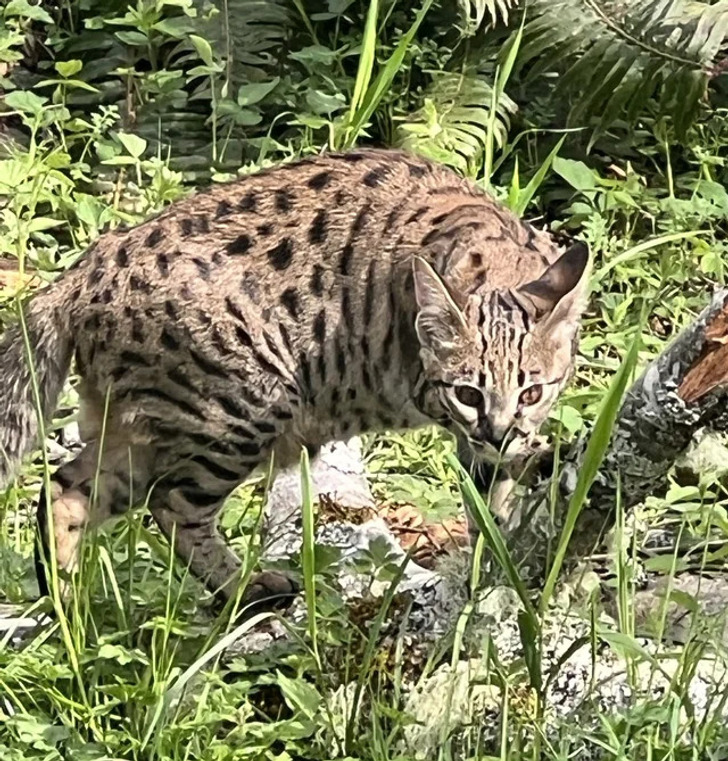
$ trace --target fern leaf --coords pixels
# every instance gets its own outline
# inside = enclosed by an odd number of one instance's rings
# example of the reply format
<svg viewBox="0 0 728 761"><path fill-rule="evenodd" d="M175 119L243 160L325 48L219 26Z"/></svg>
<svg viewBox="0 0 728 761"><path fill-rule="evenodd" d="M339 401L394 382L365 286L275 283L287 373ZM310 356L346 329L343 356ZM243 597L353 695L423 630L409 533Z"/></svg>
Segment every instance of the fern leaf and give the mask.
<svg viewBox="0 0 728 761"><path fill-rule="evenodd" d="M509 12L518 5L519 0L457 0L458 9L462 22L462 31L464 36L472 36L485 25L495 26L500 20L506 26L509 20Z"/></svg>
<svg viewBox="0 0 728 761"><path fill-rule="evenodd" d="M492 94L492 87L484 74L472 69L464 73L452 72L429 72L432 77L431 84L423 94L423 104L415 113L402 118L397 130L397 142L402 147L451 166L466 174L475 175L481 167L489 129L491 124L490 113ZM509 126L510 117L516 110L516 104L504 94L498 103L493 136L499 147L504 143Z"/></svg>
<svg viewBox="0 0 728 761"><path fill-rule="evenodd" d="M671 116L679 133L683 134L694 120L708 88L711 71L728 34L728 0L712 3L689 0L633 0L621 3L610 0L534 0L529 9L531 16L525 25L518 66L529 68L532 75L554 70L561 74L554 97L570 100L570 124L583 124L598 115L597 131L601 131L620 118L633 123L651 102L656 101L662 113Z"/></svg>

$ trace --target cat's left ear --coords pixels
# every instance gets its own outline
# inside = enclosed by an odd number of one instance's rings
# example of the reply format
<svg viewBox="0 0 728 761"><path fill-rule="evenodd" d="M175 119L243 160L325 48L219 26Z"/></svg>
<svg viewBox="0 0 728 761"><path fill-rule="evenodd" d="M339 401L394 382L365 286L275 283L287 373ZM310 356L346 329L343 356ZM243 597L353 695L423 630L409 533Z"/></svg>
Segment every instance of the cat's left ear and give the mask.
<svg viewBox="0 0 728 761"><path fill-rule="evenodd" d="M436 354L448 353L456 349L466 332L466 320L444 281L424 259L416 256L413 261L414 288L418 311L415 326L422 347Z"/></svg>
<svg viewBox="0 0 728 761"><path fill-rule="evenodd" d="M587 245L581 242L576 242L567 249L538 279L520 286L514 291L514 295L526 310L539 320L545 320L550 323L578 319L584 309L589 272L589 255Z"/></svg>

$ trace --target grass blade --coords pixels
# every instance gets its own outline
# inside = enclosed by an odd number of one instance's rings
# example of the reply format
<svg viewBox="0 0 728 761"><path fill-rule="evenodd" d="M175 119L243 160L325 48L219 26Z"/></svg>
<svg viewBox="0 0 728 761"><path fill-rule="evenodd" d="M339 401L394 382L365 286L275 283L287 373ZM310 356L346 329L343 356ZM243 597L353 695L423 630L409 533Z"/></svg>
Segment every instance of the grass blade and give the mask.
<svg viewBox="0 0 728 761"><path fill-rule="evenodd" d="M493 170L495 134L498 112L498 107L517 57L521 42L526 15L524 11L519 28L510 45L504 61L496 70L495 82L492 91L488 123L485 144L484 175L486 188L490 187Z"/></svg>
<svg viewBox="0 0 728 761"><path fill-rule="evenodd" d="M363 101L371 80L375 60L376 46L376 32L379 10L379 0L370 0L368 11L362 38L358 69L350 106L349 123L353 122L357 112Z"/></svg>
<svg viewBox="0 0 728 761"><path fill-rule="evenodd" d="M566 139L566 135L562 135L560 139L523 190L519 190L517 194L517 200L511 207L514 212L517 216L521 217L524 213L544 179L554 160Z"/></svg>
<svg viewBox="0 0 728 761"><path fill-rule="evenodd" d="M311 479L310 462L308 452L305 447L302 449L300 462L302 506L302 565L304 584L304 591L307 610L308 623L308 631L312 648L317 664L320 664L318 648L318 636L316 614L315 551L315 520L311 487Z"/></svg>
<svg viewBox="0 0 728 761"><path fill-rule="evenodd" d="M528 592L520 576L502 535L491 513L468 473L454 454L449 453L447 457L449 466L458 474L460 487L465 501L474 520L496 560L505 573L509 581L517 592L526 610L535 617L535 611L529 597Z"/></svg>
<svg viewBox="0 0 728 761"><path fill-rule="evenodd" d="M435 0L425 0L412 25L397 45L373 83L369 86L354 114L350 112L349 121L345 132L344 147L350 147L355 144L359 134L374 112L389 89L397 73L401 67L406 53L410 46L417 31L434 1Z"/></svg>
<svg viewBox="0 0 728 761"><path fill-rule="evenodd" d="M567 548L579 516L585 503L587 495L609 446L611 435L629 379L637 361L640 344L640 334L637 332L628 353L614 377L600 407L581 465L576 486L568 505L564 524L551 568L547 577L541 597L540 606L541 613L546 610L552 597L557 579L565 558Z"/></svg>

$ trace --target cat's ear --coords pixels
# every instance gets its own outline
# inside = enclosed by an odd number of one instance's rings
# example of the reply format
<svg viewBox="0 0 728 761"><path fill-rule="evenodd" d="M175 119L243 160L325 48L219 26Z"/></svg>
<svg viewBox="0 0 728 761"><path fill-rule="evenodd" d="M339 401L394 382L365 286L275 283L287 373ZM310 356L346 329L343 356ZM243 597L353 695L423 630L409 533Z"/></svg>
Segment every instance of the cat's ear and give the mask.
<svg viewBox="0 0 728 761"><path fill-rule="evenodd" d="M415 326L422 347L437 354L454 350L466 332L466 321L463 313L456 303L447 286L429 263L419 257L414 257L413 269L415 296L418 310Z"/></svg>
<svg viewBox="0 0 728 761"><path fill-rule="evenodd" d="M576 242L567 249L538 279L520 286L514 291L514 295L524 308L537 319L545 319L550 322L578 318L583 310L588 280L589 255L587 246L581 242Z"/></svg>

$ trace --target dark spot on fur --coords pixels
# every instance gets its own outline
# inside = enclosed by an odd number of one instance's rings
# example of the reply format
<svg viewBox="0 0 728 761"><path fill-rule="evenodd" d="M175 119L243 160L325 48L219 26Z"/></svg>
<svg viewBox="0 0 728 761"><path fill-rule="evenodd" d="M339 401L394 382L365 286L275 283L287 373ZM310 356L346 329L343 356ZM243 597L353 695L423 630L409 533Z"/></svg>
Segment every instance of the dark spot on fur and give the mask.
<svg viewBox="0 0 728 761"><path fill-rule="evenodd" d="M292 287L285 290L280 297L280 301L289 313L293 319L298 319L299 311L300 304L298 292L295 288Z"/></svg>
<svg viewBox="0 0 728 761"><path fill-rule="evenodd" d="M165 328L162 332L160 340L162 344L165 348L173 351L179 349L180 345L179 341Z"/></svg>
<svg viewBox="0 0 728 761"><path fill-rule="evenodd" d="M286 238L274 247L268 250L267 255L272 266L277 270L281 271L287 269L291 262L293 255L293 245L290 238Z"/></svg>
<svg viewBox="0 0 728 761"><path fill-rule="evenodd" d="M250 335L242 326L236 325L235 328L235 333L238 340L242 345L250 349L253 345L252 337Z"/></svg>
<svg viewBox="0 0 728 761"><path fill-rule="evenodd" d="M341 274L345 276L349 274L351 261L353 253L353 248L351 244L347 243L342 250L339 263L339 269Z"/></svg>
<svg viewBox="0 0 728 761"><path fill-rule="evenodd" d="M182 236L186 237L192 234L193 230L193 223L192 218L187 217L179 219L179 225Z"/></svg>
<svg viewBox="0 0 728 761"><path fill-rule="evenodd" d="M272 234L274 228L273 224L269 223L265 223L258 226L257 229L258 234L262 236L262 237L266 237Z"/></svg>
<svg viewBox="0 0 728 761"><path fill-rule="evenodd" d="M143 323L141 319L135 315L132 318L132 329L131 334L132 340L138 343L143 343L145 340L145 335L143 327Z"/></svg>
<svg viewBox="0 0 728 761"><path fill-rule="evenodd" d="M115 260L118 267L122 268L126 268L129 263L128 253L126 247L122 245L117 250L115 256Z"/></svg>
<svg viewBox="0 0 728 761"><path fill-rule="evenodd" d="M406 224L410 224L417 221L429 211L429 207L421 207L414 212L406 221Z"/></svg>
<svg viewBox="0 0 728 761"><path fill-rule="evenodd" d="M136 352L126 351L122 351L120 355L120 359L124 364L131 365L137 365L149 367L150 365L146 358Z"/></svg>
<svg viewBox="0 0 728 761"><path fill-rule="evenodd" d="M362 183L369 187L378 187L383 179L385 178L387 171L386 167L380 166L369 171L363 178Z"/></svg>
<svg viewBox="0 0 728 761"><path fill-rule="evenodd" d="M91 286L98 284L103 277L104 271L101 266L98 266L94 269L89 273L88 281Z"/></svg>
<svg viewBox="0 0 728 761"><path fill-rule="evenodd" d="M285 189L281 189L275 191L275 206L278 211L283 212L287 212L291 210L293 206L293 201L290 192Z"/></svg>
<svg viewBox="0 0 728 761"><path fill-rule="evenodd" d="M210 274L210 264L206 261L199 257L193 257L192 261L196 267L201 278L205 280L209 280Z"/></svg>
<svg viewBox="0 0 728 761"><path fill-rule="evenodd" d="M161 241L164 235L164 232L162 228L158 226L153 229L149 234L146 239L146 245L151 248L157 246Z"/></svg>
<svg viewBox="0 0 728 761"><path fill-rule="evenodd" d="M427 167L420 165L409 164L408 170L411 177L416 178L420 178L424 176L427 172Z"/></svg>
<svg viewBox="0 0 728 761"><path fill-rule="evenodd" d="M174 383L194 393L198 394L200 392L196 388L178 368L174 368L167 372L167 378ZM162 339L164 344L164 333Z"/></svg>
<svg viewBox="0 0 728 761"><path fill-rule="evenodd" d="M367 203L359 209L351 228L350 235L352 239L360 233L366 222L371 208L371 204Z"/></svg>
<svg viewBox="0 0 728 761"><path fill-rule="evenodd" d="M329 184L331 177L331 173L328 171L323 171L314 175L309 179L307 184L309 188L316 190L320 190L324 188Z"/></svg>
<svg viewBox="0 0 728 761"><path fill-rule="evenodd" d="M250 249L252 245L252 241L249 235L245 234L241 234L235 239L229 242L226 247L227 253L231 255L239 255L246 254Z"/></svg>
<svg viewBox="0 0 728 761"><path fill-rule="evenodd" d="M239 201L238 206L238 210L248 212L255 211L257 206L257 200L256 196L254 192L249 192Z"/></svg>
<svg viewBox="0 0 728 761"><path fill-rule="evenodd" d="M326 330L326 314L324 309L321 309L318 313L314 321L313 328L313 334L316 341L320 344L324 343Z"/></svg>
<svg viewBox="0 0 728 761"><path fill-rule="evenodd" d="M151 286L147 282L136 275L132 275L129 281L131 290L144 292L145 293L151 293Z"/></svg>
<svg viewBox="0 0 728 761"><path fill-rule="evenodd" d="M230 315L231 315L237 320L245 324L246 322L245 317L242 311L238 305L228 296L225 300L226 309Z"/></svg>
<svg viewBox="0 0 728 761"><path fill-rule="evenodd" d="M175 321L178 319L177 311L174 305L171 301L167 300L164 304L164 310L168 317Z"/></svg>
<svg viewBox="0 0 728 761"><path fill-rule="evenodd" d="M314 295L318 297L322 296L324 287L323 282L324 268L319 264L315 264L314 266L310 284L311 290Z"/></svg>
<svg viewBox="0 0 728 761"><path fill-rule="evenodd" d="M229 215L232 213L233 209L232 205L226 200L221 200L218 204L216 209L215 216L218 219Z"/></svg>
<svg viewBox="0 0 728 761"><path fill-rule="evenodd" d="M167 277L169 273L169 263L167 255L163 253L158 253L156 259L157 267L160 273L163 277Z"/></svg>
<svg viewBox="0 0 728 761"><path fill-rule="evenodd" d="M326 210L319 210L314 218L308 233L309 242L313 244L320 244L326 241L328 230L328 216Z"/></svg>

